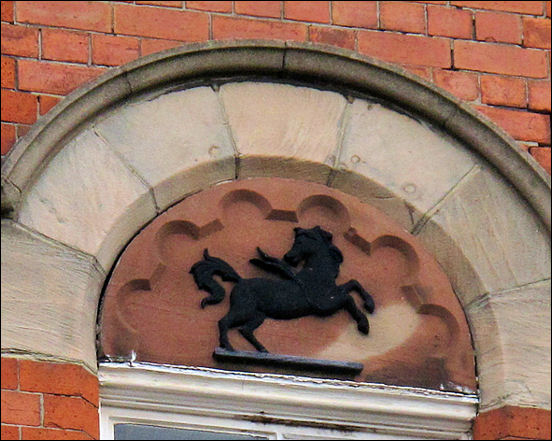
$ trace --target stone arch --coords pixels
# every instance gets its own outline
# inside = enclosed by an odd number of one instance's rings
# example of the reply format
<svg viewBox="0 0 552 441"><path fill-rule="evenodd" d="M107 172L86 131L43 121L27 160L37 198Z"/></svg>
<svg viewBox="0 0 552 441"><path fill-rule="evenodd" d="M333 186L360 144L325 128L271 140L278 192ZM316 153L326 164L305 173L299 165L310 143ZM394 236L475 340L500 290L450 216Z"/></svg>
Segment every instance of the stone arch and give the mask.
<svg viewBox="0 0 552 441"><path fill-rule="evenodd" d="M3 351L32 352L49 358L75 361L95 371L94 332L96 308L103 283L117 256L132 236L161 211L187 195L220 181L257 176L278 176L322 182L378 207L419 237L445 270L463 306L472 330L478 366L483 409L509 404L549 408L550 353L544 341L526 342L524 337L538 335L549 325L550 255L550 179L503 131L449 94L404 71L351 52L306 44L263 42L226 42L193 45L156 54L113 70L70 95L41 121L13 148L2 167L3 256ZM123 108L127 110L125 126L141 123L127 114L139 106L152 106L169 100L177 94L185 95L201 120L204 109L216 109L218 133L205 128L204 136L214 137L205 151L172 149L183 154L180 161L170 161L162 171L149 169L142 138L129 139L113 148L118 126L108 126ZM248 136L247 115L229 115L228 103L248 99L253 102L263 95L283 99L282 109L288 110L285 99L325 106L324 116L337 127L333 140L318 135L317 141L342 146L334 152L305 142L302 148L276 151L269 145L248 145L235 133L238 126ZM385 127L419 130L430 141L413 156L418 173L414 182L399 179L410 164L394 163L398 150L366 166L362 151L355 150L371 133L363 131L372 117ZM324 134L314 116L305 136ZM528 373L523 365L529 356L539 367ZM452 155L462 166L449 170L447 155ZM342 150L344 137L349 136L351 150ZM24 280L17 275L24 271L37 276ZM79 212L74 211L75 193L81 202ZM181 104L164 102L165 110ZM441 147L437 139L447 139Z"/></svg>

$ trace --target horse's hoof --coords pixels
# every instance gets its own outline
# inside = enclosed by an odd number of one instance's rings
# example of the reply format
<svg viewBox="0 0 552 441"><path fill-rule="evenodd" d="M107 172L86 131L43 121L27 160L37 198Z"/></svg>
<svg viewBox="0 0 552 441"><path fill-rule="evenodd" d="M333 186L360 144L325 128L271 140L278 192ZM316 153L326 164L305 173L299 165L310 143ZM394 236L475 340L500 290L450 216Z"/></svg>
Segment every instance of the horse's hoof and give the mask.
<svg viewBox="0 0 552 441"><path fill-rule="evenodd" d="M368 323L361 323L360 325L359 323L357 327L360 332L366 335L369 333L369 327Z"/></svg>
<svg viewBox="0 0 552 441"><path fill-rule="evenodd" d="M366 302L364 305L365 310L369 312L369 313L373 313L375 307L374 303L370 303Z"/></svg>

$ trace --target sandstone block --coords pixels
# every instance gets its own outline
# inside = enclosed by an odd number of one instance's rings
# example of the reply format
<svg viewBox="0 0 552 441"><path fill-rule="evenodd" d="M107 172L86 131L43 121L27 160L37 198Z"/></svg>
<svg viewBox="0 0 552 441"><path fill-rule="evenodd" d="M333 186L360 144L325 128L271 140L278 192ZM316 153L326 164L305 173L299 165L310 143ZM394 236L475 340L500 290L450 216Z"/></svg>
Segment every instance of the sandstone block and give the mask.
<svg viewBox="0 0 552 441"><path fill-rule="evenodd" d="M339 141L339 134L346 102L344 97L336 93L288 85L265 83L245 83L230 83L221 88L221 95L240 157L239 177L274 176L309 180L323 183L327 181ZM271 164L270 158L277 158L283 160L278 164Z"/></svg>
<svg viewBox="0 0 552 441"><path fill-rule="evenodd" d="M469 305L466 312L470 322L476 349L480 383L487 385L482 389L481 408L486 409L510 405L524 407L536 407L550 408L550 362L551 358L550 343L550 296L551 284L549 280L516 289L487 295Z"/></svg>
<svg viewBox="0 0 552 441"><path fill-rule="evenodd" d="M215 182L231 179L235 178L234 151L216 94L210 87L199 87L184 91L169 93L147 100L128 105L96 124L95 129L153 189L157 205L163 210L185 195L202 189Z"/></svg>
<svg viewBox="0 0 552 441"><path fill-rule="evenodd" d="M365 201L381 208L402 224L406 229L411 230L418 220L454 187L474 165L474 160L464 148L450 139L431 130L415 119L388 109L378 104L369 103L363 100L355 100L351 107L349 120L344 133L343 144L339 158L338 173L333 183L336 188L351 192L351 174L359 176L358 183L360 192ZM366 182L366 178L374 184L372 189ZM423 167L413 166L424 163Z"/></svg>
<svg viewBox="0 0 552 441"><path fill-rule="evenodd" d="M550 240L545 227L527 206L526 202L510 187L490 170L477 169L447 198L421 230L419 236L443 267L463 304L468 303L481 294L499 291L550 278Z"/></svg>
<svg viewBox="0 0 552 441"><path fill-rule="evenodd" d="M98 269L91 257L29 232L12 221L2 221L1 239L2 299L2 330L1 335L2 351L6 349L40 354L54 358L84 362L92 370L96 370L95 333L95 324L97 304L104 276Z"/></svg>
<svg viewBox="0 0 552 441"><path fill-rule="evenodd" d="M24 196L19 215L19 222L49 237L96 257L104 269L108 270L119 251L131 236L149 220L155 216L155 206L149 189L93 131L87 130L79 135L63 148Z"/></svg>

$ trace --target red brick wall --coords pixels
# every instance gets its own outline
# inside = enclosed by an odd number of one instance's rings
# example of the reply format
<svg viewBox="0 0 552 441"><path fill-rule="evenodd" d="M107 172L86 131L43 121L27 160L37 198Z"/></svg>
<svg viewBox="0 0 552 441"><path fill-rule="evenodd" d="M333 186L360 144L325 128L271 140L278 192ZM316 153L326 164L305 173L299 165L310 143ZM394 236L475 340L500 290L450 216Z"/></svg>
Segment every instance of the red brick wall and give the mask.
<svg viewBox="0 0 552 441"><path fill-rule="evenodd" d="M99 435L98 414L98 378L80 366L66 363L48 363L22 359L2 357L1 368L1 439L97 439Z"/></svg>
<svg viewBox="0 0 552 441"><path fill-rule="evenodd" d="M100 2L2 1L1 17L2 21L2 154L6 154L17 138L21 137L37 119L72 90L108 69L148 54L189 42L226 39L283 39L318 42L342 47L398 64L460 97L503 127L550 172L550 1L406 1L332 1L126 1Z"/></svg>
<svg viewBox="0 0 552 441"><path fill-rule="evenodd" d="M528 439L543 440L550 439L551 435L551 414L549 410L530 408L523 408L508 406L481 414L476 420L473 430L473 440L485 440L506 439L511 440Z"/></svg>

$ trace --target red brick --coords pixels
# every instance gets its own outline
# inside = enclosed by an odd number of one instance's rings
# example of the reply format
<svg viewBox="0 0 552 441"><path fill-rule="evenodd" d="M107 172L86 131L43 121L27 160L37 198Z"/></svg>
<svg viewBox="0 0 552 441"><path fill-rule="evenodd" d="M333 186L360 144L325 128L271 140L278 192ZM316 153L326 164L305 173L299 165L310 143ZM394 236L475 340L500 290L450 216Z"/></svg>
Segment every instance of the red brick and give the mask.
<svg viewBox="0 0 552 441"><path fill-rule="evenodd" d="M515 12L528 14L541 15L543 12L543 5L541 1L451 1L451 6L459 6L479 9L494 10L510 12Z"/></svg>
<svg viewBox="0 0 552 441"><path fill-rule="evenodd" d="M105 71L105 69L84 67L72 65L68 65L27 60L18 60L18 69L19 89L61 95L66 95L79 86L95 78Z"/></svg>
<svg viewBox="0 0 552 441"><path fill-rule="evenodd" d="M46 95L40 95L39 98L39 109L40 115L42 115L46 113L54 107L61 99L60 97L54 97Z"/></svg>
<svg viewBox="0 0 552 441"><path fill-rule="evenodd" d="M215 39L230 39L234 38L241 39L271 39L290 40L305 41L307 37L307 25L296 23L285 23L273 21L268 21L252 20L220 16L213 16L213 35Z"/></svg>
<svg viewBox="0 0 552 441"><path fill-rule="evenodd" d="M39 394L24 393L13 391L9 391L1 390L1 422L3 423L36 426L40 425L40 398Z"/></svg>
<svg viewBox="0 0 552 441"><path fill-rule="evenodd" d="M417 33L425 33L425 13L424 6L420 4L392 1L387 1L385 2L380 2L380 16L381 26L383 29Z"/></svg>
<svg viewBox="0 0 552 441"><path fill-rule="evenodd" d="M549 0L545 2L546 12L546 16L549 18L551 18L551 6L552 2Z"/></svg>
<svg viewBox="0 0 552 441"><path fill-rule="evenodd" d="M235 1L234 5L236 14L258 16L262 17L266 17L281 18L281 1Z"/></svg>
<svg viewBox="0 0 552 441"><path fill-rule="evenodd" d="M1 439L4 440L19 440L19 428L15 426L7 426L2 424L1 427Z"/></svg>
<svg viewBox="0 0 552 441"><path fill-rule="evenodd" d="M80 398L44 394L44 399L43 403L44 409L44 426L65 429L72 429L81 430L93 437L97 438L99 434L98 419L98 409L87 401Z"/></svg>
<svg viewBox="0 0 552 441"><path fill-rule="evenodd" d="M519 436L530 439L550 439L551 429L550 418L551 414L550 410L509 406L504 407L479 414L475 420L473 431L473 438L481 440L500 439L509 436Z"/></svg>
<svg viewBox="0 0 552 441"><path fill-rule="evenodd" d="M1 20L3 21L12 22L13 24L14 18L14 1L2 1L0 2L1 8Z"/></svg>
<svg viewBox="0 0 552 441"><path fill-rule="evenodd" d="M507 440L526 441L530 440L528 438L518 437L514 437L508 436L500 439L503 440Z"/></svg>
<svg viewBox="0 0 552 441"><path fill-rule="evenodd" d="M440 70L435 70L434 75L434 81L436 85L450 92L461 99L469 101L475 100L479 95L478 79L476 74L464 72Z"/></svg>
<svg viewBox="0 0 552 441"><path fill-rule="evenodd" d="M9 358L5 357L7 358L2 358L0 371L1 373L1 389L17 389L18 383L18 360L14 358ZM2 133L4 130L4 124L2 124Z"/></svg>
<svg viewBox="0 0 552 441"><path fill-rule="evenodd" d="M420 65L438 67L451 67L451 62L450 49L448 40L440 38L432 38L428 37L396 34L372 31L360 31L358 37L359 52L387 61L403 64Z"/></svg>
<svg viewBox="0 0 552 441"><path fill-rule="evenodd" d="M481 106L476 106L477 110L484 114L501 127L515 139L525 141L531 141L546 144L550 144L550 116L537 113Z"/></svg>
<svg viewBox="0 0 552 441"><path fill-rule="evenodd" d="M18 139L26 135L30 130L32 126L30 125L18 124L16 125L16 129L17 139Z"/></svg>
<svg viewBox="0 0 552 441"><path fill-rule="evenodd" d="M232 1L186 1L186 7L190 9L217 12L232 12Z"/></svg>
<svg viewBox="0 0 552 441"><path fill-rule="evenodd" d="M1 89L1 117L2 121L6 121L18 123L32 124L36 121L37 115L37 97L29 93L25 93L6 89Z"/></svg>
<svg viewBox="0 0 552 441"><path fill-rule="evenodd" d="M481 76L481 88L482 102L488 104L516 107L526 107L527 102L526 93L526 87L525 80L517 78L493 76Z"/></svg>
<svg viewBox="0 0 552 441"><path fill-rule="evenodd" d="M432 0L422 1L417 1L415 0L414 3L435 4L433 5L446 5L447 3L447 1L436 0L430 1Z"/></svg>
<svg viewBox="0 0 552 441"><path fill-rule="evenodd" d="M529 49L525 49L513 46L463 41L455 41L454 48L454 63L456 68L509 75L524 76L536 78L545 78L548 74L548 65L544 51Z"/></svg>
<svg viewBox="0 0 552 441"><path fill-rule="evenodd" d="M31 440L90 440L95 439L84 432L80 431L70 430L52 429L32 428L22 427L22 439Z"/></svg>
<svg viewBox="0 0 552 441"><path fill-rule="evenodd" d="M1 154L3 155L7 154L15 142L16 136L15 126L10 124L6 124L2 123L1 126Z"/></svg>
<svg viewBox="0 0 552 441"><path fill-rule="evenodd" d="M209 19L207 14L194 12L125 5L115 5L115 32L118 34L125 34L173 40L186 41L200 41L209 39Z"/></svg>
<svg viewBox="0 0 552 441"><path fill-rule="evenodd" d="M96 34L92 36L92 60L93 64L117 66L133 60L140 56L140 44L138 38Z"/></svg>
<svg viewBox="0 0 552 441"><path fill-rule="evenodd" d="M89 35L85 33L53 29L42 29L42 54L43 58L53 60L74 62L87 63L89 55Z"/></svg>
<svg viewBox="0 0 552 441"><path fill-rule="evenodd" d="M493 12L477 12L475 16L476 39L491 42L503 42L516 44L520 44L522 40L522 31L521 18L517 15Z"/></svg>
<svg viewBox="0 0 552 441"><path fill-rule="evenodd" d="M472 38L473 28L472 13L469 11L451 8L436 6L428 6L427 10L428 18L428 34L433 35L444 36L448 37L470 39Z"/></svg>
<svg viewBox="0 0 552 441"><path fill-rule="evenodd" d="M547 172L548 174L552 174L551 171L551 147L534 147L529 150L531 154Z"/></svg>
<svg viewBox="0 0 552 441"><path fill-rule="evenodd" d="M179 46L183 44L182 42L178 41L167 40L147 39L141 39L141 55L143 56Z"/></svg>
<svg viewBox="0 0 552 441"><path fill-rule="evenodd" d="M13 58L1 56L1 88L15 88L15 61Z"/></svg>
<svg viewBox="0 0 552 441"><path fill-rule="evenodd" d="M178 8L182 8L184 2L180 1L136 1L135 3L138 5L145 5L158 6L171 7Z"/></svg>
<svg viewBox="0 0 552 441"><path fill-rule="evenodd" d="M13 55L25 57L38 57L38 30L18 25L14 25L3 23L1 25L1 50L3 55Z"/></svg>
<svg viewBox="0 0 552 441"><path fill-rule="evenodd" d="M60 363L39 362L30 360L20 360L20 388L22 391L37 392L77 396L81 396L95 405L98 406L98 381L97 377L88 372L82 367L74 364Z"/></svg>
<svg viewBox="0 0 552 441"><path fill-rule="evenodd" d="M354 50L355 48L355 31L346 29L312 26L309 30L309 37L312 42L327 44L344 48Z"/></svg>
<svg viewBox="0 0 552 441"><path fill-rule="evenodd" d="M329 23L330 19L330 10L328 1L284 1L284 17L287 19L321 23Z"/></svg>
<svg viewBox="0 0 552 441"><path fill-rule="evenodd" d="M75 29L99 31L100 32L111 32L111 6L106 3L94 1L25 1L17 4L16 14L18 22L64 27Z"/></svg>
<svg viewBox="0 0 552 441"><path fill-rule="evenodd" d="M425 67L419 66L406 65L402 65L402 67L408 71L425 79L429 81L432 81L432 68Z"/></svg>
<svg viewBox="0 0 552 441"><path fill-rule="evenodd" d="M332 1L332 20L333 24L345 26L365 28L374 29L378 27L377 5L377 1L365 1L361 2L355 1Z"/></svg>
<svg viewBox="0 0 552 441"><path fill-rule="evenodd" d="M551 112L551 87L550 80L546 80L544 81L529 81L528 84L529 103L528 107L533 110Z"/></svg>
<svg viewBox="0 0 552 441"><path fill-rule="evenodd" d="M523 46L550 49L551 47L551 20L547 19L523 17L523 33L524 37Z"/></svg>

